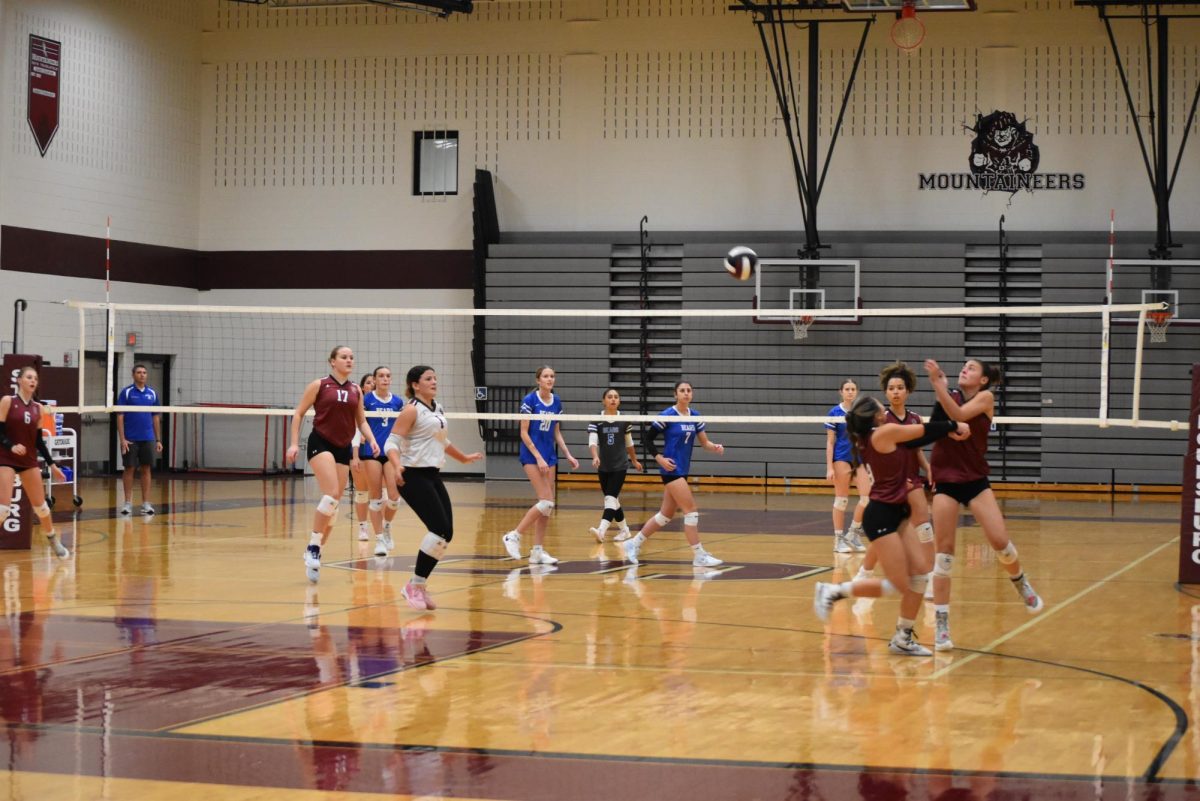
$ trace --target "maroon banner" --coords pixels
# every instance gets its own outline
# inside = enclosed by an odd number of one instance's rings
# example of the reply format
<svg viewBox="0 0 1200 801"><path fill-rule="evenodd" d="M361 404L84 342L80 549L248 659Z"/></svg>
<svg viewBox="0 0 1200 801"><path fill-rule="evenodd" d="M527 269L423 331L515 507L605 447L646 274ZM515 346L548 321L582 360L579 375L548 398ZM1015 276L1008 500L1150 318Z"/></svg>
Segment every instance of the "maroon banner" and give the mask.
<svg viewBox="0 0 1200 801"><path fill-rule="evenodd" d="M59 127L61 42L30 34L29 42L28 121L41 155L44 157Z"/></svg>
<svg viewBox="0 0 1200 801"><path fill-rule="evenodd" d="M1194 364L1191 369L1192 385L1189 419L1189 432L1181 486L1181 530L1179 564L1179 584L1200 584L1200 460L1197 455L1200 442L1200 364Z"/></svg>

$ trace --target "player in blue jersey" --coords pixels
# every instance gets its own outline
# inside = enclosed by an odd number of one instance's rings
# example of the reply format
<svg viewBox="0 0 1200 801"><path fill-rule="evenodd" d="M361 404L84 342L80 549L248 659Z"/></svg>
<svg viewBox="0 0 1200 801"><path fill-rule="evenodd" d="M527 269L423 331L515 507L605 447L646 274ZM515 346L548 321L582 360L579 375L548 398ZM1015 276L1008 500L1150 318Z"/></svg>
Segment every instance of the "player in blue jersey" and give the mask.
<svg viewBox="0 0 1200 801"><path fill-rule="evenodd" d="M370 499L365 461L369 458L369 448L365 448L361 432L356 432L352 444L352 452L350 464L350 470L353 488L354 517L358 522L358 541L369 541L370 534L369 529L370 525L368 504ZM376 383L372 374L364 374L360 380L359 385L365 402L366 394L374 389Z"/></svg>
<svg viewBox="0 0 1200 801"><path fill-rule="evenodd" d="M368 507L371 525L376 534L375 557L386 557L394 546L391 535L391 524L400 506L400 496L397 488L394 468L384 453L377 457L372 457L368 448L360 448L360 458L364 465L369 496ZM385 441L390 434L396 418L405 405L404 399L391 393L392 374L389 367L381 366L375 369L371 377L375 386L372 391L364 390L363 406L366 412L390 413L380 417L368 416L367 421L377 442Z"/></svg>
<svg viewBox="0 0 1200 801"><path fill-rule="evenodd" d="M524 419L520 423L521 446L519 452L520 462L534 490L537 501L526 513L516 528L506 533L501 540L510 558L521 560L520 542L522 534L532 526L534 541L529 558L531 564L555 564L558 560L545 551L544 542L548 520L555 506L555 486L559 446L574 469L578 469L579 463L571 454L563 438L558 421L553 419L535 420ZM553 392L556 379L555 371L550 366L541 366L536 373L537 388L523 398L520 410L523 414L562 414L562 402Z"/></svg>
<svg viewBox="0 0 1200 801"><path fill-rule="evenodd" d="M866 470L853 471L859 497L849 531L845 531L845 512L849 503L849 489L851 478L851 446L845 423L826 422L827 435L826 454L826 480L834 485L835 497L833 505L834 551L838 553L862 552L867 549L861 538L863 533L862 522L870 490L870 478ZM838 389L842 400L828 411L827 416L844 418L856 399L859 389L854 379L845 378Z"/></svg>
<svg viewBox="0 0 1200 801"><path fill-rule="evenodd" d="M129 516L132 512L133 485L135 472L139 473L143 502L140 513L151 516L156 513L150 502L151 472L153 463L162 450L160 427L160 415L156 412L122 412L117 414L118 440L120 444L124 468L123 475L124 503L118 513ZM131 406L160 407L160 401L156 390L147 384L148 369L140 362L132 368L133 383L123 388L118 394L117 406Z"/></svg>
<svg viewBox="0 0 1200 801"><path fill-rule="evenodd" d="M723 455L724 447L707 439L704 422L688 420L700 413L690 408L694 390L689 382L682 381L675 385L675 404L659 414L659 419L650 425L645 446L658 465L665 488L663 501L659 512L649 521L644 524L638 534L623 544L627 562L638 565L640 549L647 538L667 524L678 510L684 511L684 532L693 553L693 566L701 568L716 567L724 562L706 551L701 544L698 528L699 513L687 479L689 473L693 447L697 442L706 450ZM664 441L663 449L659 452L656 441L661 434Z"/></svg>

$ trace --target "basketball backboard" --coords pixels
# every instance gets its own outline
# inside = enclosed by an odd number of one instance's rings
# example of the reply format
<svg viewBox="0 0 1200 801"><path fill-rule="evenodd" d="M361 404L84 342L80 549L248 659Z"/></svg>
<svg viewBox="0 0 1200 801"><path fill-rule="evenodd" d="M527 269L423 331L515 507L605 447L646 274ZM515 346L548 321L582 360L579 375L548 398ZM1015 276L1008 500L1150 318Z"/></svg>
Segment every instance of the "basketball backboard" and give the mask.
<svg viewBox="0 0 1200 801"><path fill-rule="evenodd" d="M1117 304L1167 302L1171 312L1171 326L1200 326L1200 260L1117 259L1112 261L1112 303ZM1135 324L1138 317L1137 313L1113 314L1113 324Z"/></svg>
<svg viewBox="0 0 1200 801"><path fill-rule="evenodd" d="M789 325L794 318L801 317L806 309L843 309L845 314L819 317L814 322L818 324L841 323L858 323L862 318L854 312L861 307L860 261L856 260L839 260L831 259L813 260L760 258L755 273L754 308L763 312L754 318L754 323Z"/></svg>
<svg viewBox="0 0 1200 801"><path fill-rule="evenodd" d="M976 11L976 0L909 0L917 12L948 11ZM856 12L900 12L905 4L905 0L842 0L842 5L847 11Z"/></svg>

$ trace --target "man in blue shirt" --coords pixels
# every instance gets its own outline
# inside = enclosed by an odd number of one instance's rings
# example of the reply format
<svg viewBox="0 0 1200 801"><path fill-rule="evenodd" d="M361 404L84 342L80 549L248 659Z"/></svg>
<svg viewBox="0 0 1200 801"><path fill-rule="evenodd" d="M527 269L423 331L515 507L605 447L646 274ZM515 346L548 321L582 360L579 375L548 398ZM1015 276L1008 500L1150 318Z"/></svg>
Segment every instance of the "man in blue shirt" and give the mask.
<svg viewBox="0 0 1200 801"><path fill-rule="evenodd" d="M131 515L134 472L139 470L143 501L141 512L145 515L152 515L156 512L149 501L151 485L151 470L155 455L162 452L160 433L160 414L148 412L117 413L118 436L124 463L123 481L125 502L119 511L121 515ZM147 368L141 364L136 364L132 371L134 383L122 389L117 398L117 406L141 406L156 407L161 405L156 391L147 385Z"/></svg>

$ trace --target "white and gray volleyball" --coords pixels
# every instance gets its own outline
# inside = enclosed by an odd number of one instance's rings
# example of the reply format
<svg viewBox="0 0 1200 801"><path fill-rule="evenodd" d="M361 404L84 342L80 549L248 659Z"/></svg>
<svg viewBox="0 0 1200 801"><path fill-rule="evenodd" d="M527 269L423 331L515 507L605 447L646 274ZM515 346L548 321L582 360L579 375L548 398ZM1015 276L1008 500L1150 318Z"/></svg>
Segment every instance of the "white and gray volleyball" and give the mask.
<svg viewBox="0 0 1200 801"><path fill-rule="evenodd" d="M738 246L729 251L725 259L724 265L727 272L737 280L746 281L752 277L758 262L757 254L750 248L743 246Z"/></svg>

